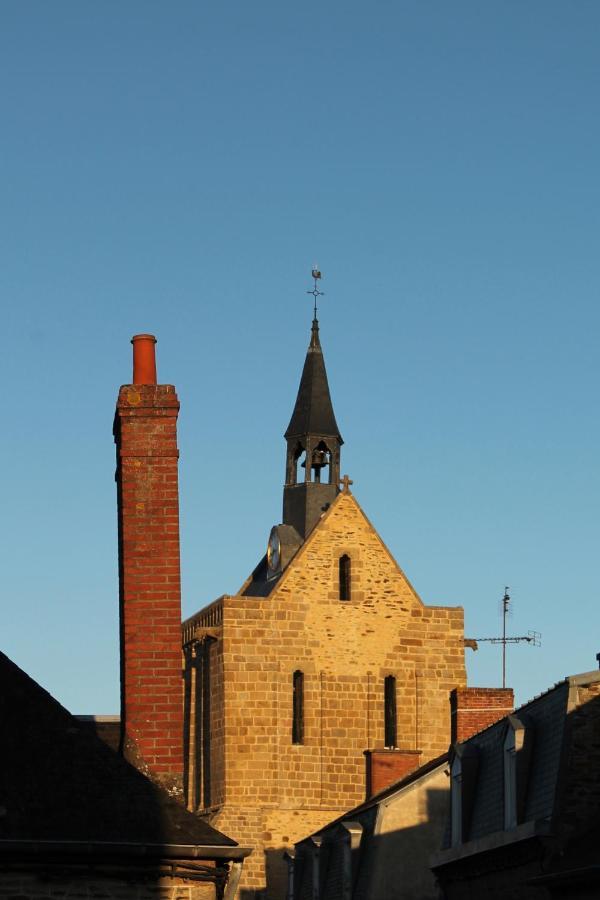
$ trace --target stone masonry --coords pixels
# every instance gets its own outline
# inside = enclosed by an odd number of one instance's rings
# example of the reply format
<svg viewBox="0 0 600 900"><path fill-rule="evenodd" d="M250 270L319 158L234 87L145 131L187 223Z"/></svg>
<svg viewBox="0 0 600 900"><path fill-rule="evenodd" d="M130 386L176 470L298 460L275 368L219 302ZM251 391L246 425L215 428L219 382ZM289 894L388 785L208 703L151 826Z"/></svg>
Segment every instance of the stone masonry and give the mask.
<svg viewBox="0 0 600 900"><path fill-rule="evenodd" d="M421 764L447 751L450 732L449 692L466 685L462 608L425 606L348 490L338 494L267 597L226 595L183 624L186 657L186 697L188 805L241 843L256 848L244 865L241 897L285 895L283 850L365 798L365 750L384 749L384 679L389 675L396 677L397 749L418 753ZM292 678L299 670L304 675L304 742L292 743ZM344 554L351 558L352 588L350 601L339 600L339 560ZM210 696L202 689L209 681Z"/></svg>

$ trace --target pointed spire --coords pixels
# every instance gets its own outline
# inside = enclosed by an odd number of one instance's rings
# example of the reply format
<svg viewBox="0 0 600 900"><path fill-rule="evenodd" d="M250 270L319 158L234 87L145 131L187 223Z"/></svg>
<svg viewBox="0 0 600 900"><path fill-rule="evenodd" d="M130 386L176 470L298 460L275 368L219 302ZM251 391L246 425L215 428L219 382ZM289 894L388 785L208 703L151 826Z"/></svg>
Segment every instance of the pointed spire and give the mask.
<svg viewBox="0 0 600 900"><path fill-rule="evenodd" d="M343 441L336 421L330 394L324 359L319 336L319 325L316 316L312 322L310 341L305 361L295 405L288 428L285 433L285 438L313 435L335 438L341 446Z"/></svg>
<svg viewBox="0 0 600 900"><path fill-rule="evenodd" d="M307 292L314 297L315 305L310 338L294 409L285 436L287 444L286 457L286 472L283 496L283 523L292 527L303 541L339 493L340 449L343 443L333 409L319 333L316 304L317 297L322 295L317 286L321 273L315 265L312 273L315 283L313 290Z"/></svg>
<svg viewBox="0 0 600 900"><path fill-rule="evenodd" d="M312 322L311 331L311 338L309 346L309 349L318 349L322 352L320 343L319 334L319 328L318 319L314 318Z"/></svg>

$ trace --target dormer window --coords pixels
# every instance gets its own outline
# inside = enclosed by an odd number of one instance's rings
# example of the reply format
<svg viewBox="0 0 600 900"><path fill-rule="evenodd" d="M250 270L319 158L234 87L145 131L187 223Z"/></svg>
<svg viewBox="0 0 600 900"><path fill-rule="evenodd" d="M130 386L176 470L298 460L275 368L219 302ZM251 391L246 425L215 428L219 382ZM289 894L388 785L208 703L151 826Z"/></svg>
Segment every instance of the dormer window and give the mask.
<svg viewBox="0 0 600 900"><path fill-rule="evenodd" d="M506 830L516 828L517 824L517 770L516 747L516 738L515 731L509 724L503 746L504 762L504 826Z"/></svg>
<svg viewBox="0 0 600 900"><path fill-rule="evenodd" d="M455 755L450 769L451 779L451 846L456 847L462 843L462 762L459 756Z"/></svg>
<svg viewBox="0 0 600 900"><path fill-rule="evenodd" d="M533 733L532 726L527 724L525 720L514 715L509 715L507 719L507 726L503 746L504 794L504 826L506 830L514 829L523 821L527 783Z"/></svg>
<svg viewBox="0 0 600 900"><path fill-rule="evenodd" d="M450 773L451 779L451 846L455 847L468 840L471 824L471 820L477 789L477 779L479 758L477 746L467 743L454 745L451 757Z"/></svg>

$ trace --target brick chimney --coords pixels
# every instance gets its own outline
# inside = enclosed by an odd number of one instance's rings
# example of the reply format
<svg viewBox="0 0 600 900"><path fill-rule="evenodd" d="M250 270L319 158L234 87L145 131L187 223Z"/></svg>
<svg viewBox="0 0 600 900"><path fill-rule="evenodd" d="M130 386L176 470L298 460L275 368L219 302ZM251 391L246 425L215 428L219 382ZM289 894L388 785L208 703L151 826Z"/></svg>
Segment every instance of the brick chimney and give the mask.
<svg viewBox="0 0 600 900"><path fill-rule="evenodd" d="M422 752L419 750L377 749L364 751L366 762L366 800L402 779L415 770L420 767Z"/></svg>
<svg viewBox="0 0 600 900"><path fill-rule="evenodd" d="M452 690L450 695L451 715L451 743L466 741L470 736L492 724L512 712L514 708L514 700L513 689L509 688L459 688Z"/></svg>
<svg viewBox="0 0 600 900"><path fill-rule="evenodd" d="M121 743L126 756L139 768L176 793L181 789L183 762L183 725L180 568L178 489L178 456L176 427L179 405L174 385L157 385L154 336L143 334L133 337L133 383L119 389L114 425L117 460L116 476L118 496L121 674Z"/></svg>

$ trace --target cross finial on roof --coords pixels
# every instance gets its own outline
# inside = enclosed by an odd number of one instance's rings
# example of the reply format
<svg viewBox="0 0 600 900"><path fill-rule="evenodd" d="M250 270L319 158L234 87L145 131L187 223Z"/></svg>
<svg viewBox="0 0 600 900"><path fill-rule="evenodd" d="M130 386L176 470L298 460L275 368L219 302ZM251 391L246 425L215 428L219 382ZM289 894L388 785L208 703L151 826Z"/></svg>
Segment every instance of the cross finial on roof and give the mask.
<svg viewBox="0 0 600 900"><path fill-rule="evenodd" d="M352 481L346 473L340 480L340 485L342 485L342 493L351 493L350 489L350 485L354 484L353 483L353 479Z"/></svg>

